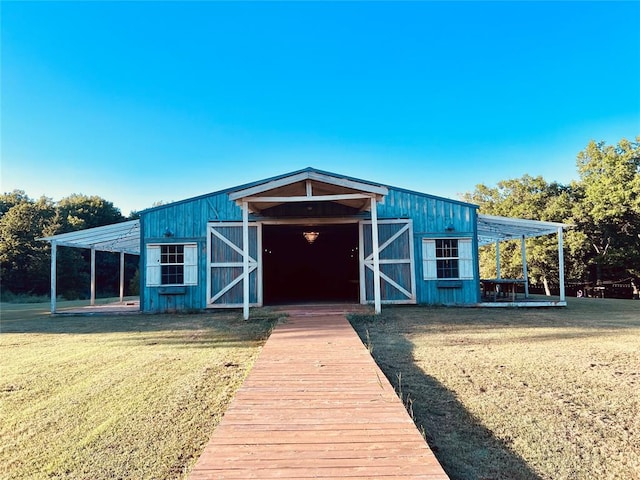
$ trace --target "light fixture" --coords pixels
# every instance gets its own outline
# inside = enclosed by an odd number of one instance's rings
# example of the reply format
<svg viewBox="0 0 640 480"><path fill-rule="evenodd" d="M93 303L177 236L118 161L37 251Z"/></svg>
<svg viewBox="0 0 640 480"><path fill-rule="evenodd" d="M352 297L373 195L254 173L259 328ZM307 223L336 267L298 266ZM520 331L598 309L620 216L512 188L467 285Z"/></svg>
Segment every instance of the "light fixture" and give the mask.
<svg viewBox="0 0 640 480"><path fill-rule="evenodd" d="M313 244L318 237L319 236L319 232L315 232L311 231L309 232L303 232L303 235L309 244Z"/></svg>

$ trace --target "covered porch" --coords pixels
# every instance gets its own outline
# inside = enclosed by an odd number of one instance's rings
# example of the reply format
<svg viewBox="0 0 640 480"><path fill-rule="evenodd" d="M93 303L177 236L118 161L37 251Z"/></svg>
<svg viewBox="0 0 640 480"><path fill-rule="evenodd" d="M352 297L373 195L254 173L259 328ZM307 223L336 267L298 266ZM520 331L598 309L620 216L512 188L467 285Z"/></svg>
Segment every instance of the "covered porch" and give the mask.
<svg viewBox="0 0 640 480"><path fill-rule="evenodd" d="M545 307L566 306L563 242L563 231L568 225L562 223L522 219L482 214L478 214L478 247L495 244L496 272L496 278L480 278L481 298L479 306L486 307ZM555 234L557 238L558 252L558 274L559 300L543 299L538 295L532 296L529 292L529 278L527 262L526 239ZM522 276L517 278L506 278L501 275L500 246L501 242L510 240L519 240L522 260Z"/></svg>
<svg viewBox="0 0 640 480"><path fill-rule="evenodd" d="M132 220L125 222L66 233L41 238L37 240L48 241L51 245L51 314L57 313L57 250L59 246L88 249L91 253L90 268L90 306L84 309L82 313L101 313L110 312L115 313L119 310L134 311L139 310L139 302L135 302L134 305L125 305L124 297L125 261L125 254L140 256L140 220ZM119 294L120 300L119 304L108 306L96 304L96 251L119 253L120 257Z"/></svg>

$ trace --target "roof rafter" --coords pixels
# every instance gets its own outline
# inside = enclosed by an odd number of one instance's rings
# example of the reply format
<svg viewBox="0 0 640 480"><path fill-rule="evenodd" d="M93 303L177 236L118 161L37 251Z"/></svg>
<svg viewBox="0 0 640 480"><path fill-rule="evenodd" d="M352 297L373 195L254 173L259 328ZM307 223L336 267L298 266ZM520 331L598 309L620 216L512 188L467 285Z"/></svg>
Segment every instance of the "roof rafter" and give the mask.
<svg viewBox="0 0 640 480"><path fill-rule="evenodd" d="M563 223L533 220L490 215L478 214L478 237L479 245L484 245L505 240L537 237L549 234L557 233L559 229L568 227L569 225Z"/></svg>
<svg viewBox="0 0 640 480"><path fill-rule="evenodd" d="M47 241L51 243L55 242L58 245L79 248L95 249L99 251L118 252L122 252L136 255L140 254L140 220L132 220L130 221L97 227L40 238L37 240Z"/></svg>

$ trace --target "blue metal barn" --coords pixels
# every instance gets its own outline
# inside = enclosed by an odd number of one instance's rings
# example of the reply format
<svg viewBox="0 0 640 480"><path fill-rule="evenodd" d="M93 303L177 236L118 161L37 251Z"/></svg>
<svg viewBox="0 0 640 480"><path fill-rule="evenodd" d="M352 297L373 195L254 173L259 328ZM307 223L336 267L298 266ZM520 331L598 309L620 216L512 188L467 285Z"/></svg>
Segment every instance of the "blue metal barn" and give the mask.
<svg viewBox="0 0 640 480"><path fill-rule="evenodd" d="M142 211L140 220L142 280L141 309L146 312L174 310L257 306L280 303L339 301L380 304L407 303L468 305L479 302L479 281L477 255L477 206L461 202L308 168L299 171Z"/></svg>
<svg viewBox="0 0 640 480"><path fill-rule="evenodd" d="M478 214L476 205L309 168L146 210L136 220L43 238L52 245L51 293L52 312L56 312L56 246L65 246L92 249L91 305L95 299L95 250L119 252L121 256L121 303L124 287L124 254L140 255L140 310L148 313L215 308L242 308L246 319L251 306L328 302L371 303L379 313L383 304L403 304L510 306L565 306L562 234L563 224ZM553 233L558 235L560 301L533 301L529 298L525 238ZM505 279L500 276L499 245L502 240L521 241L523 271L521 279ZM495 243L497 279L479 279L478 247ZM495 302L500 289L512 291L511 301ZM526 302L516 301L516 286L524 289ZM481 283L485 298L493 292L493 302L482 302Z"/></svg>

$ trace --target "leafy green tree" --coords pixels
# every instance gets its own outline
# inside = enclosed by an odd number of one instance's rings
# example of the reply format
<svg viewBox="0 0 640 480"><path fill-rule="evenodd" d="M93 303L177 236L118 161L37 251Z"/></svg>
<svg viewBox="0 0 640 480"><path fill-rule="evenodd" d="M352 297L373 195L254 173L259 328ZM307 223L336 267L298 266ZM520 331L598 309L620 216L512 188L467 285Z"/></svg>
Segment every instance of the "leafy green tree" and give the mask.
<svg viewBox="0 0 640 480"><path fill-rule="evenodd" d="M615 279L629 275L640 277L640 136L633 142L623 139L616 146L592 141L577 157L577 166L580 177L579 200L575 205L573 211L573 218L578 230L582 231L589 246L585 261L594 267L597 280L608 278Z"/></svg>
<svg viewBox="0 0 640 480"><path fill-rule="evenodd" d="M36 238L50 234L56 229L55 220L55 209L53 203L50 199L43 197L36 201L29 198L22 191L17 195L8 194L10 198L15 200L0 219L0 259L2 282L2 290L9 290L15 293L24 293L45 294L49 291L50 248L47 243L35 240ZM7 201L7 195L3 195L3 205L10 205L12 201Z"/></svg>
<svg viewBox="0 0 640 480"><path fill-rule="evenodd" d="M50 288L50 244L35 239L42 237L120 222L126 220L113 204L97 196L72 195L55 204L49 199L44 197L36 201L31 199L20 189L0 196L0 259L3 291L9 290L15 293L47 294ZM90 288L90 251L66 247L59 247L57 261L57 279L58 293L67 298L87 298ZM98 287L113 294L118 291L119 259L115 254L96 252L96 270ZM128 271L136 267L130 260L127 264Z"/></svg>
<svg viewBox="0 0 640 480"><path fill-rule="evenodd" d="M483 185L477 185L475 191L462 196L465 201L479 205L480 213L536 220L571 223L571 213L575 198L574 186L563 186L556 182L549 183L539 176L524 175L522 178L500 181L494 189ZM557 240L555 236L544 236L526 240L528 274L532 283L541 283L550 294L549 285L559 278ZM500 264L502 277L521 278L523 273L522 267L521 244L519 240L500 242ZM582 237L570 229L565 234L566 241L565 260L566 270L572 275L582 276L582 262L573 255L583 247ZM492 277L496 275L495 247L491 245L480 249L480 268L482 277Z"/></svg>
<svg viewBox="0 0 640 480"><path fill-rule="evenodd" d="M0 219L6 212L7 214L8 210L17 205L26 202L33 202L26 194L23 190L18 190L16 189L9 193L5 193L0 196Z"/></svg>
<svg viewBox="0 0 640 480"><path fill-rule="evenodd" d="M112 224L121 222L125 220L119 209L115 207L112 203L98 196L88 196L80 194L73 194L60 200L57 205L57 210L59 215L61 226L61 231L57 233L62 233Z"/></svg>

